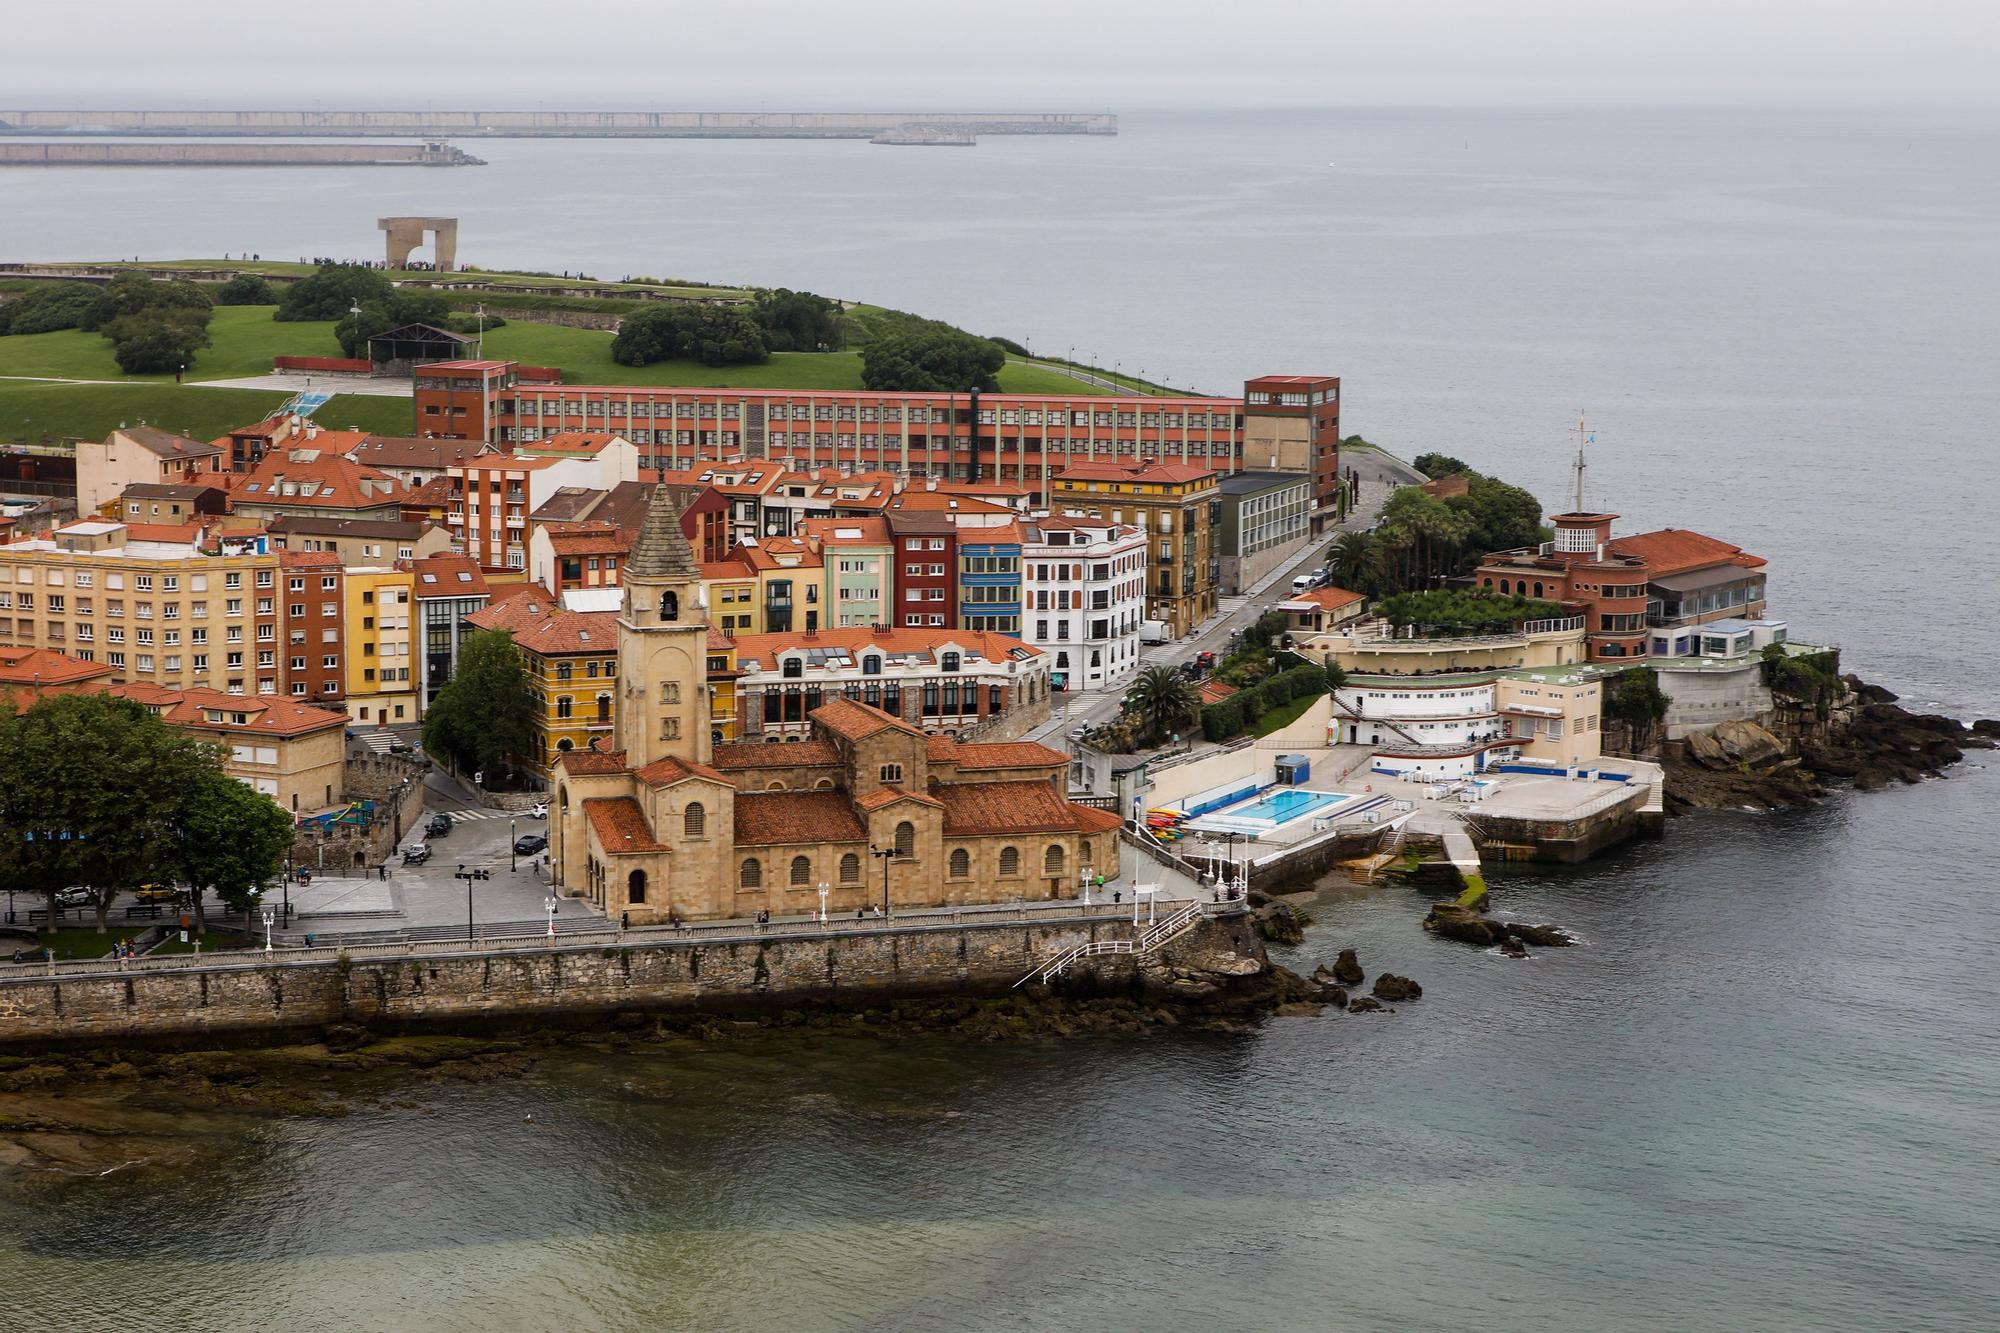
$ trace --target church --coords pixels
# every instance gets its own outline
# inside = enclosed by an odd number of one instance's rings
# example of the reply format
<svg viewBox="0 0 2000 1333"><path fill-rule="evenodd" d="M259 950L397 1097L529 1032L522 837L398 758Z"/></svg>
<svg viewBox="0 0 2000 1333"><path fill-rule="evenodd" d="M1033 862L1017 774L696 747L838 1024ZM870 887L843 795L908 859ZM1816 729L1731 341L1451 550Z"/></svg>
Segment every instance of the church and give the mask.
<svg viewBox="0 0 2000 1333"><path fill-rule="evenodd" d="M901 718L849 699L834 699L811 713L811 738L796 742L720 743L712 729L707 664L710 633L700 575L667 486L656 491L626 566L618 637L617 698L612 739L563 755L556 769L550 857L559 891L584 898L612 918L636 925L753 916L901 909L1076 897L1082 876L1118 874L1118 816L1068 801L1064 794L1067 756L1034 742L977 743L930 735Z"/></svg>

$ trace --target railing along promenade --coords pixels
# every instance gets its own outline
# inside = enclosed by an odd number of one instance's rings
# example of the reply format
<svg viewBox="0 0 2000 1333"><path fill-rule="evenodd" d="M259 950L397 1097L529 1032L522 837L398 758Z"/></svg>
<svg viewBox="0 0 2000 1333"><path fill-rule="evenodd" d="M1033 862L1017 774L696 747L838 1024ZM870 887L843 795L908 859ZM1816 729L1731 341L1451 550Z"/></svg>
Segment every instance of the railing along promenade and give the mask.
<svg viewBox="0 0 2000 1333"><path fill-rule="evenodd" d="M424 957L480 957L586 951L696 943L733 944L818 937L859 936L1067 922L1134 923L1134 903L1061 901L1038 903L1022 902L910 910L883 917L784 920L760 924L742 920L582 931L551 936L545 933L466 940L429 940L369 945L229 949L204 953L119 959L101 958L0 965L0 985L67 977L126 976L196 970L212 971L302 967L338 962ZM1152 918L1197 904L1206 916L1227 917L1248 911L1243 901L1207 902L1192 898L1164 899L1151 906ZM1142 928L1150 923L1143 913L1135 923Z"/></svg>

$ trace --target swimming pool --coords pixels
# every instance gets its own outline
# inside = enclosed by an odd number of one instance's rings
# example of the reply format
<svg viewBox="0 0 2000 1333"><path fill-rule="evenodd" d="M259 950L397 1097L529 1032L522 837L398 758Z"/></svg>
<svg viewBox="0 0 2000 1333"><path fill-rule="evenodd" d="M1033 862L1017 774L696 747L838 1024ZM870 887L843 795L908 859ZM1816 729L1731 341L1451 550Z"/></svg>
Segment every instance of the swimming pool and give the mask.
<svg viewBox="0 0 2000 1333"><path fill-rule="evenodd" d="M1278 788L1268 790L1264 796L1206 814L1184 825L1187 830L1206 833L1232 833L1257 838L1281 828L1327 812L1339 804L1356 798L1347 793Z"/></svg>

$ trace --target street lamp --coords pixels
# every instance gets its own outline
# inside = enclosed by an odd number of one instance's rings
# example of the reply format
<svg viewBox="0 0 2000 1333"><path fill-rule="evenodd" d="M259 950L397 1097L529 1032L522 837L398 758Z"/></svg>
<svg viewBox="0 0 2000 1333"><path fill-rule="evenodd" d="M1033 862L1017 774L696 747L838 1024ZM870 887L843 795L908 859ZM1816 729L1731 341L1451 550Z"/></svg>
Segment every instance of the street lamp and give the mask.
<svg viewBox="0 0 2000 1333"><path fill-rule="evenodd" d="M822 880L817 887L818 896L820 901L819 914L819 920L824 928L828 920L828 906L830 891L830 885Z"/></svg>
<svg viewBox="0 0 2000 1333"><path fill-rule="evenodd" d="M266 953L272 951L272 938L271 933L276 914L267 906L261 912L262 921L266 928L267 937L265 948Z"/></svg>
<svg viewBox="0 0 2000 1333"><path fill-rule="evenodd" d="M890 861L898 855L896 847L878 848L871 845L870 855L881 862L883 869L883 914L886 919L890 914Z"/></svg>
<svg viewBox="0 0 2000 1333"><path fill-rule="evenodd" d="M549 918L548 937L552 939L556 936L556 917L559 906L559 899L552 894L545 899Z"/></svg>
<svg viewBox="0 0 2000 1333"><path fill-rule="evenodd" d="M518 852L515 841L516 829L516 820L510 816L509 825L510 857L510 871L518 873Z"/></svg>

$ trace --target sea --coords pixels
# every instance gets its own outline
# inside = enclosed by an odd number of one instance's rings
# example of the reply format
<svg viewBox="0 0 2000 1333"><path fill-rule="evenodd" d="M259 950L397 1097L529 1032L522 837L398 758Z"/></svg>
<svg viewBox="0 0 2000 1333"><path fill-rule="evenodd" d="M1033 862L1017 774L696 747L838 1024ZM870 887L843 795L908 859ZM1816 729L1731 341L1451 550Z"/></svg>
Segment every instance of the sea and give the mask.
<svg viewBox="0 0 2000 1333"><path fill-rule="evenodd" d="M1784 813L1707 813L1581 868L1512 867L1493 877L1501 911L1574 929L1585 945L1517 962L1425 936L1416 891L1326 881L1304 946L1278 952L1301 969L1356 946L1366 967L1416 976L1426 995L1386 1015L1270 1019L1249 1035L1174 1033L1001 1044L795 1032L634 1054L561 1046L524 1080L410 1085L342 1119L272 1119L205 1146L198 1171L113 1175L0 1195L0 1325L78 1329L622 1329L1977 1330L2000 1324L2000 944L1997 756L1977 751L1946 778ZM1584 504L1620 514L1620 531L1685 525L1768 557L1771 613L1919 711L1999 716L2000 120L1918 111L1357 110L1127 114L1116 139L986 139L971 151L794 142L479 142L477 169L53 170L0 177L0 259L373 256L378 215L456 215L463 260L488 266L790 286L904 308L1178 386L1228 393L1258 373L1340 374L1344 427L1404 456L1438 449L1569 507L1579 420L1586 423Z"/></svg>

